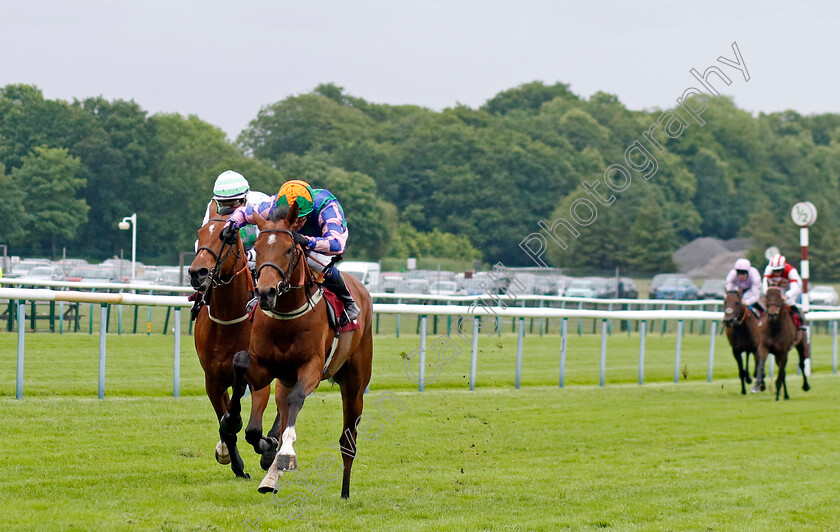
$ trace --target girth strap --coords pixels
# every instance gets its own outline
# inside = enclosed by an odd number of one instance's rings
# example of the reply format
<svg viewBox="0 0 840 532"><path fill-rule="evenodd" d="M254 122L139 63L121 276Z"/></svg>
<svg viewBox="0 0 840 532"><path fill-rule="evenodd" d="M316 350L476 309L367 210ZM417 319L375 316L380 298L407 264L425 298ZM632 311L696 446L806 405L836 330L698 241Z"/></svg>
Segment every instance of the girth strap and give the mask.
<svg viewBox="0 0 840 532"><path fill-rule="evenodd" d="M261 309L263 313L275 319L282 320L291 320L299 317L314 309L323 296L323 288L319 287L319 290L300 307L290 312L285 313L281 313L271 310L267 310Z"/></svg>

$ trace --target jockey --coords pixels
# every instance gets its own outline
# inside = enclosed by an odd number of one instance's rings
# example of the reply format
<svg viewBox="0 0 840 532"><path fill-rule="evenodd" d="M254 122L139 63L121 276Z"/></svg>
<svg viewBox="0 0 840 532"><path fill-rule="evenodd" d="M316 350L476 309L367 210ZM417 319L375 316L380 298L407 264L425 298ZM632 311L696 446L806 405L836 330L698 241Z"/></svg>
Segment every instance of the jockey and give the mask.
<svg viewBox="0 0 840 532"><path fill-rule="evenodd" d="M343 210L335 196L325 189L314 189L306 182L299 180L285 182L277 194L256 206L240 206L231 217L220 235L223 240L227 239L232 227L239 228L252 223L255 210L265 219L274 208L298 203L299 217L291 228L294 233L295 242L301 245L307 253L307 263L312 270L325 273L323 284L341 300L345 308L345 313L349 321L355 321L360 311L336 266L327 268L312 258L317 259L323 264L327 264L332 256L340 255L344 252L348 236L347 225Z"/></svg>
<svg viewBox="0 0 840 532"><path fill-rule="evenodd" d="M784 256L777 254L771 258L770 262L766 268L764 273L762 287L762 293L766 294L768 287L779 287L784 293L785 303L790 307L793 314L799 317L800 321L800 328L805 330L805 322L804 317L801 311L796 305L796 300L802 291L802 280L796 269L792 265L787 264Z"/></svg>
<svg viewBox="0 0 840 532"><path fill-rule="evenodd" d="M255 207L269 199L269 195L256 191L251 191L249 183L244 176L237 172L231 170L227 170L218 176L214 184L212 201L208 203L202 224L206 224L210 217L211 202L216 201L217 211L222 216L232 213L241 206L248 206ZM255 225L250 225L240 228L240 234L248 259L249 266L252 271L256 257L252 248L259 232ZM196 241L196 249L199 242Z"/></svg>
<svg viewBox="0 0 840 532"><path fill-rule="evenodd" d="M726 277L725 288L726 291L738 290L741 296L743 304L751 308L759 316L764 311L759 301L762 283L761 276L756 268L751 266L750 261L745 258L740 258L735 262L734 267Z"/></svg>

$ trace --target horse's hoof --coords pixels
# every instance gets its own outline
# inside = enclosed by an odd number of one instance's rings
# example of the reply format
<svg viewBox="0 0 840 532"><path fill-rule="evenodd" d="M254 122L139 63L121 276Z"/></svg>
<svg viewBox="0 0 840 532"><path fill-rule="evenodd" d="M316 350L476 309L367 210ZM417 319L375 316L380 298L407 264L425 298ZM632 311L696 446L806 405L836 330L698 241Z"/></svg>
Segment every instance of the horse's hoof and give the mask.
<svg viewBox="0 0 840 532"><path fill-rule="evenodd" d="M808 383L804 383L802 386L802 390L806 392L810 390L811 388L809 384Z"/></svg>
<svg viewBox="0 0 840 532"><path fill-rule="evenodd" d="M278 469L282 471L291 471L297 469L296 455L283 455L281 454L276 457Z"/></svg>
<svg viewBox="0 0 840 532"><path fill-rule="evenodd" d="M263 494L275 492L277 489L280 474L279 472L275 475L269 472L267 475L265 475L258 488L258 492Z"/></svg>
<svg viewBox="0 0 840 532"><path fill-rule="evenodd" d="M264 471L268 471L274 461L277 452L276 450L272 450L262 454L260 460L260 466Z"/></svg>
<svg viewBox="0 0 840 532"><path fill-rule="evenodd" d="M766 390L766 386L762 381L759 386L760 391L762 391L762 392Z"/></svg>
<svg viewBox="0 0 840 532"><path fill-rule="evenodd" d="M745 379L746 384L752 384L752 378L748 376L746 376Z"/></svg>
<svg viewBox="0 0 840 532"><path fill-rule="evenodd" d="M229 464L231 462L231 458L227 447L225 443L219 440L215 449L215 457L218 463L225 465Z"/></svg>
<svg viewBox="0 0 840 532"><path fill-rule="evenodd" d="M244 473L240 474L236 474L237 478L246 479L246 480L251 478L251 476L247 473L242 472Z"/></svg>

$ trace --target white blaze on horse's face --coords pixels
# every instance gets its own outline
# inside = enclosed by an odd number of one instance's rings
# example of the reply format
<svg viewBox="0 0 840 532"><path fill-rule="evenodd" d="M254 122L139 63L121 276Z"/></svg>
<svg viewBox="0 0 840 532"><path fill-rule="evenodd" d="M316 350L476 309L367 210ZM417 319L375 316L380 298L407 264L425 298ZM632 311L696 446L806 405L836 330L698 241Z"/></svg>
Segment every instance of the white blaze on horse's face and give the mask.
<svg viewBox="0 0 840 532"><path fill-rule="evenodd" d="M268 239L268 243L269 245L273 245L276 241L276 236L272 234L273 235L270 235Z"/></svg>
<svg viewBox="0 0 840 532"><path fill-rule="evenodd" d="M213 235L216 229L215 225L210 225L208 229L211 236Z"/></svg>

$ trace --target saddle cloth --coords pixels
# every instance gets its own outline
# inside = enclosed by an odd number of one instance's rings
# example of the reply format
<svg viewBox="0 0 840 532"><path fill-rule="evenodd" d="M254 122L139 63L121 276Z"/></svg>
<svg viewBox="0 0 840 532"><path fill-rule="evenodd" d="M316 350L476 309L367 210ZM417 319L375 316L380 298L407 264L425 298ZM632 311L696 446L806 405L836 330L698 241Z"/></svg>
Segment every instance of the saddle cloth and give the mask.
<svg viewBox="0 0 840 532"><path fill-rule="evenodd" d="M360 329L360 325L358 320L349 323L345 314L344 316L344 305L336 295L324 287L324 297L328 302L327 311L330 327L335 329L337 333Z"/></svg>

